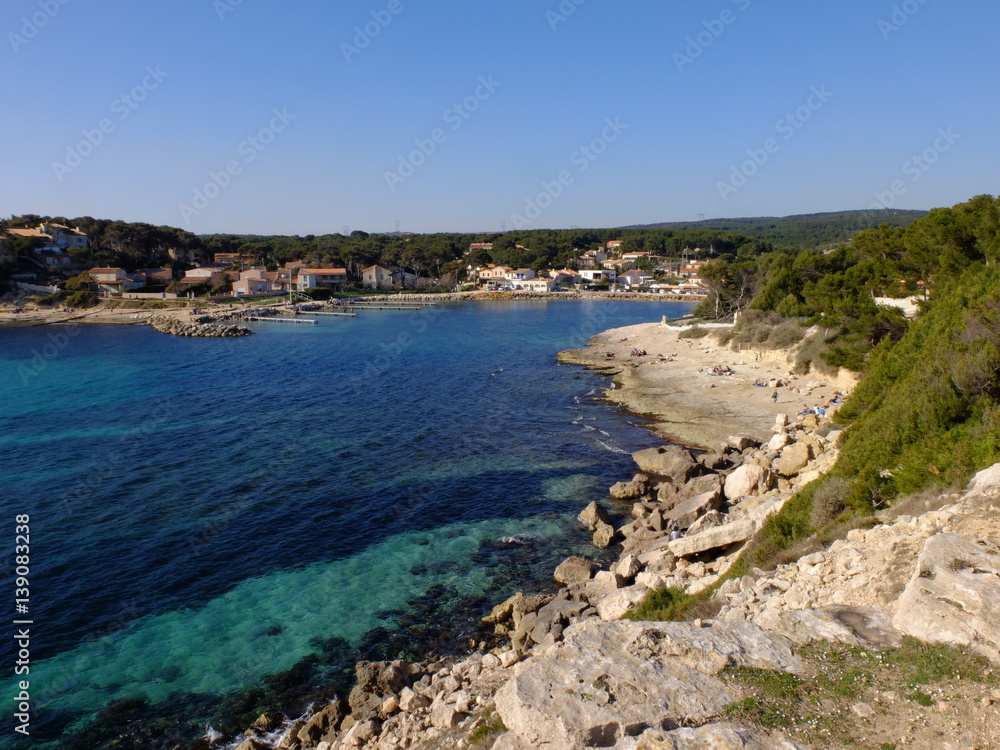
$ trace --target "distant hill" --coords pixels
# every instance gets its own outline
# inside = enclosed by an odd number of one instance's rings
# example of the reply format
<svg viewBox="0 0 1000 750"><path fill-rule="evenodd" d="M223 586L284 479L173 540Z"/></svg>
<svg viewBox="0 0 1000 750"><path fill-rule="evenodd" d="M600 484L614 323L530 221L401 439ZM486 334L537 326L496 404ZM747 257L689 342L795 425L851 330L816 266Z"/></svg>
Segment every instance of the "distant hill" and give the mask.
<svg viewBox="0 0 1000 750"><path fill-rule="evenodd" d="M759 217L716 219L693 222L670 222L630 226L625 228L647 229L708 230L727 231L768 241L777 246L791 246L806 248L834 246L851 240L858 231L886 224L896 227L906 227L927 214L927 211L882 209L878 210L858 210L797 215L782 217Z"/></svg>

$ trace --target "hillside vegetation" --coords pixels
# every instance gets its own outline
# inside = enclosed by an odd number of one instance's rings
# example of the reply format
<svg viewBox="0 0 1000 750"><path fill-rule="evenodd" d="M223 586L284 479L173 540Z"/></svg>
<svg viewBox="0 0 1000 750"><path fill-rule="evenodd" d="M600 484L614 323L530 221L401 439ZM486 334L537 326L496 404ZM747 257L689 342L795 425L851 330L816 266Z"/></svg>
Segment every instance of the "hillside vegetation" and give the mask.
<svg viewBox="0 0 1000 750"><path fill-rule="evenodd" d="M848 366L862 373L862 380L835 418L848 428L841 439L841 457L832 472L798 494L767 524L746 559L753 564L773 562L777 552L849 524L857 524L900 494L965 484L973 473L1000 460L1000 253L1000 200L982 195L949 209L936 209L906 229L886 227L863 232L851 243L828 255L774 253L730 265L717 281L720 295L735 296L741 277L761 280L757 291L745 308L802 316L803 323L821 326L815 364ZM895 310L876 307L871 296L897 296L916 293L923 297L918 318L909 322Z"/></svg>

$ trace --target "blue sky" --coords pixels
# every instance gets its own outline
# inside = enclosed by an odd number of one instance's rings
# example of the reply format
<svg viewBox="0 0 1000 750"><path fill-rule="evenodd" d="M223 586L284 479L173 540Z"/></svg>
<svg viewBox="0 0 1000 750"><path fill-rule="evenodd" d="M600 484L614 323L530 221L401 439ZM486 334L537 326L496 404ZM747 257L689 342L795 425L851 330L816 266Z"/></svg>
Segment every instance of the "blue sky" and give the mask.
<svg viewBox="0 0 1000 750"><path fill-rule="evenodd" d="M995 0L809 3L789 0L709 0L681 3L646 0L489 0L449 4L427 0L152 0L6 0L0 19L0 87L4 102L0 128L0 214L87 215L178 226L197 232L316 234L349 230L490 231L520 227L594 227L733 216L778 215L872 207L931 208L998 191L1000 101L993 83L1000 59L995 39L1000 7Z"/></svg>

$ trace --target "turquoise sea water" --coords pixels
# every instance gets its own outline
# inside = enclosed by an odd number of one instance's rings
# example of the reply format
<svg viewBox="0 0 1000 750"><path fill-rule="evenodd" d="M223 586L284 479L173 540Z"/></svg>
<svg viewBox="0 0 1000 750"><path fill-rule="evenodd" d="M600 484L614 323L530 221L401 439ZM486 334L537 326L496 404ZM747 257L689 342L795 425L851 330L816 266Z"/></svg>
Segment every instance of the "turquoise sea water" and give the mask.
<svg viewBox="0 0 1000 750"><path fill-rule="evenodd" d="M482 613L520 587L549 587L552 568L569 553L595 554L573 520L582 507L633 471L628 453L656 442L639 422L596 399L607 378L556 363L555 354L604 329L684 314L685 306L666 302L447 303L416 313L365 312L357 319L324 319L316 326L256 324L258 335L238 340L181 339L158 334L148 327L80 327L61 337L55 329L0 329L0 503L9 539L0 539L0 557L14 615L14 515L31 515L30 577L32 740L19 744L6 711L0 747L104 747L125 713L156 724L163 746L173 747L220 720L220 707L255 689L257 702L274 700L275 675L295 668L316 688L344 671L333 654L393 655L402 641L418 649L414 634L440 648L458 646ZM7 706L13 705L17 690L9 678L0 685ZM528 546L508 548L497 541L506 536L525 537ZM414 625L412 612L427 612L436 622ZM9 665L17 659L9 637L2 656ZM158 745L133 738L120 747Z"/></svg>

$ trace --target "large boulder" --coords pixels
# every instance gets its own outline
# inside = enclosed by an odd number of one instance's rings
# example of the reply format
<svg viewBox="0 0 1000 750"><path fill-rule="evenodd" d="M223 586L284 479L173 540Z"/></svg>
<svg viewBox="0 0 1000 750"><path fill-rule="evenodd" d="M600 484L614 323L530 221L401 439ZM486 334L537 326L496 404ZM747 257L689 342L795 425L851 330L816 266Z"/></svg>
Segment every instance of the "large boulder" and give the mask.
<svg viewBox="0 0 1000 750"><path fill-rule="evenodd" d="M589 504L578 516L578 521L589 531L595 531L599 523L610 523L610 518L606 509L595 501Z"/></svg>
<svg viewBox="0 0 1000 750"><path fill-rule="evenodd" d="M298 736L304 747L311 747L323 741L330 742L335 741L340 724L346 716L345 707L340 699L332 702L323 709L312 716L300 730Z"/></svg>
<svg viewBox="0 0 1000 750"><path fill-rule="evenodd" d="M676 482L685 482L699 470L699 465L687 450L678 446L669 445L656 448L651 448L635 452L631 455L643 473L659 476L669 476Z"/></svg>
<svg viewBox="0 0 1000 750"><path fill-rule="evenodd" d="M605 549L610 546L616 536L616 531L609 523L600 522L595 529L592 539L594 545L600 549Z"/></svg>
<svg viewBox="0 0 1000 750"><path fill-rule="evenodd" d="M812 446L806 442L798 442L794 444L786 447L782 450L781 457L777 464L776 468L779 474L786 477L790 477L795 476L800 473L814 456Z"/></svg>
<svg viewBox="0 0 1000 750"><path fill-rule="evenodd" d="M727 547L750 539L756 530L756 525L753 521L742 520L705 530L693 536L687 536L667 543L667 547L674 556L681 557L695 555L709 550Z"/></svg>
<svg viewBox="0 0 1000 750"><path fill-rule="evenodd" d="M763 493L773 488L776 483L776 478L771 470L759 465L747 463L741 466L732 472L726 479L724 488L725 496L731 501L735 501L745 496Z"/></svg>
<svg viewBox="0 0 1000 750"><path fill-rule="evenodd" d="M631 586L614 590L597 602L596 606L599 617L605 621L620 620L624 615L638 607L648 594L649 590L645 585L637 584Z"/></svg>
<svg viewBox="0 0 1000 750"><path fill-rule="evenodd" d="M802 645L822 641L836 642L869 649L897 648L901 644L902 635L891 623L884 609L877 607L858 607L834 605L826 607L800 610L766 609L754 618L754 622L769 631L781 634L796 644Z"/></svg>
<svg viewBox="0 0 1000 750"><path fill-rule="evenodd" d="M612 486L609 491L612 498L620 500L629 500L641 498L645 496L648 490L647 482L635 481L628 482L619 482Z"/></svg>
<svg viewBox="0 0 1000 750"><path fill-rule="evenodd" d="M555 580L562 585L591 580L594 571L594 567L593 563L578 557L569 557L557 566L554 575Z"/></svg>
<svg viewBox="0 0 1000 750"><path fill-rule="evenodd" d="M507 747L544 747L548 750L574 750L585 747L611 747L652 727L701 725L724 713L725 706L741 697L715 674L727 666L802 673L803 667L786 642L775 640L757 626L747 623L730 624L714 622L703 628L687 623L635 623L627 621L602 622L591 619L566 628L563 642L528 661L496 692L496 709L511 735Z"/></svg>
<svg viewBox="0 0 1000 750"><path fill-rule="evenodd" d="M671 509L671 515L681 528L688 528L703 515L710 511L718 511L722 504L722 497L721 492L717 489L693 497L683 502Z"/></svg>
<svg viewBox="0 0 1000 750"><path fill-rule="evenodd" d="M913 576L899 599L892 624L904 633L925 641L969 648L996 662L1000 662L1000 547L995 543L950 533L936 534L926 541Z"/></svg>

